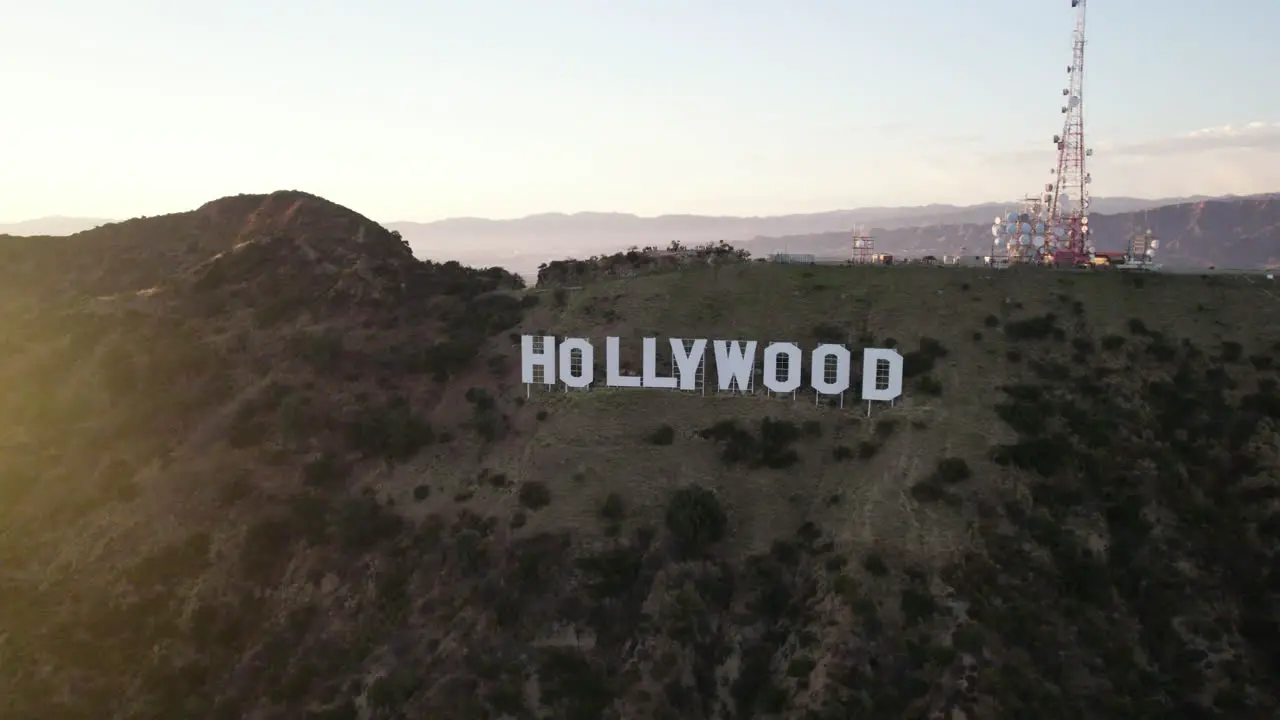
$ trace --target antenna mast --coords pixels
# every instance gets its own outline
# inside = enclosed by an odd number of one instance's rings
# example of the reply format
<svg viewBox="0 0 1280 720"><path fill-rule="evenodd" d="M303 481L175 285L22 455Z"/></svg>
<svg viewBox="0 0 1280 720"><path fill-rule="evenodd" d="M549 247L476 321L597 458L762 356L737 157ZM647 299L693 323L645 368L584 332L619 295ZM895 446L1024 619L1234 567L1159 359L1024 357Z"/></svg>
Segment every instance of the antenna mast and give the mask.
<svg viewBox="0 0 1280 720"><path fill-rule="evenodd" d="M1062 135L1053 137L1058 150L1058 160L1049 197L1049 214L1052 224L1065 230L1067 249L1081 254L1093 251L1093 244L1089 239L1088 216L1090 176L1086 168L1086 158L1092 155L1092 150L1085 147L1083 108L1083 90L1086 0L1071 0L1072 7L1076 9L1076 24L1073 36L1073 59L1068 69L1068 86L1062 90L1066 102L1062 107L1064 126Z"/></svg>
<svg viewBox="0 0 1280 720"><path fill-rule="evenodd" d="M867 234L865 230L860 230L852 239L852 251L851 262L855 264L869 264L874 262L875 256L874 241L873 237Z"/></svg>

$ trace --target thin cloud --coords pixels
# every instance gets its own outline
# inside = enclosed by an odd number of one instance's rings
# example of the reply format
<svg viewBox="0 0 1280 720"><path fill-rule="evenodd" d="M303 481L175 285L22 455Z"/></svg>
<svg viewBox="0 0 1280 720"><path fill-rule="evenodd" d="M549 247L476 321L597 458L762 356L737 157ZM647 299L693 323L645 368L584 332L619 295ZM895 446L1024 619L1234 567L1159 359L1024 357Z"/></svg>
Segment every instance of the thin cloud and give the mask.
<svg viewBox="0 0 1280 720"><path fill-rule="evenodd" d="M1120 145L1108 151L1109 155L1122 155L1144 157L1179 155L1229 149L1280 150L1280 122L1268 122L1257 121L1242 125L1227 125L1202 129L1178 136Z"/></svg>

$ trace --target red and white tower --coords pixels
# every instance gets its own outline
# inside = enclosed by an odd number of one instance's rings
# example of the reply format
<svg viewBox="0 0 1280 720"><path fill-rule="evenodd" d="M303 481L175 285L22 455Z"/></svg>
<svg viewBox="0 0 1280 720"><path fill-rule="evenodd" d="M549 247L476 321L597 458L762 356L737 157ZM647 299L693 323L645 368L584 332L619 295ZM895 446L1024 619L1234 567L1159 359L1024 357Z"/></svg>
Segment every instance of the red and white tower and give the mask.
<svg viewBox="0 0 1280 720"><path fill-rule="evenodd" d="M1073 56L1071 65L1067 69L1069 77L1067 87L1062 91L1066 102L1062 107L1064 126L1062 134L1054 137L1058 152L1057 167L1053 170L1054 180L1048 194L1050 223L1062 234L1061 239L1066 249L1079 253L1092 252L1093 244L1089 238L1088 217L1090 175L1088 173L1086 160L1093 152L1085 146L1083 111L1083 90L1086 0L1071 0L1072 7L1076 9L1076 24L1073 37Z"/></svg>

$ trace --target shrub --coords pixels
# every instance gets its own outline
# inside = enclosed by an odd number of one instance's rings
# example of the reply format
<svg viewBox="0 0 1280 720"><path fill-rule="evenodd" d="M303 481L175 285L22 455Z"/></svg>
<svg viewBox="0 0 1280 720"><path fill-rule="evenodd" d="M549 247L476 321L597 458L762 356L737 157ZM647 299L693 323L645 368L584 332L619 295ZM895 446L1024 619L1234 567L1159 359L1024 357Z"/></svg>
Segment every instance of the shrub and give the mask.
<svg viewBox="0 0 1280 720"><path fill-rule="evenodd" d="M956 457L947 457L939 461L933 477L938 482L946 484L955 484L971 478L972 473L967 463L964 459Z"/></svg>
<svg viewBox="0 0 1280 720"><path fill-rule="evenodd" d="M619 494L615 493L610 493L606 498L601 508L601 516L607 520L616 522L622 519L625 513L625 505L623 500Z"/></svg>
<svg viewBox="0 0 1280 720"><path fill-rule="evenodd" d="M665 523L678 549L685 554L697 554L722 539L727 525L727 517L714 493L700 486L690 485L677 491L670 500L665 517Z"/></svg>
<svg viewBox="0 0 1280 720"><path fill-rule="evenodd" d="M942 343L936 339L927 336L921 338L918 345L919 351L931 357L939 359L948 356L948 351Z"/></svg>
<svg viewBox="0 0 1280 720"><path fill-rule="evenodd" d="M910 493L915 500L922 503L931 503L941 501L947 499L948 494L944 489L935 483L927 480L912 484L910 489Z"/></svg>
<svg viewBox="0 0 1280 720"><path fill-rule="evenodd" d="M943 390L942 384L935 378L930 375L926 375L919 378L917 382L917 389L924 395L937 397L941 395Z"/></svg>
<svg viewBox="0 0 1280 720"><path fill-rule="evenodd" d="M863 559L863 568L870 574L876 577L883 577L888 575L889 571L888 567L882 556L875 552L871 552Z"/></svg>
<svg viewBox="0 0 1280 720"><path fill-rule="evenodd" d="M1009 323L1005 325L1005 334L1012 341L1034 341L1043 340L1053 336L1055 331L1060 329L1056 326L1057 317L1052 313L1048 313L1042 316L1035 317Z"/></svg>
<svg viewBox="0 0 1280 720"><path fill-rule="evenodd" d="M1126 340L1123 336L1112 334L1110 334L1102 338L1101 344L1102 348L1107 351L1114 351L1120 348L1124 345Z"/></svg>
<svg viewBox="0 0 1280 720"><path fill-rule="evenodd" d="M423 447L433 442L435 438L430 424L416 416L408 406L402 403L395 403L381 410L371 410L346 422L347 443L366 457L379 457L395 461L408 459Z"/></svg>
<svg viewBox="0 0 1280 720"><path fill-rule="evenodd" d="M880 420L875 424L874 432L877 438L886 439L892 436L895 432L898 426L897 420L889 418Z"/></svg>
<svg viewBox="0 0 1280 720"><path fill-rule="evenodd" d="M306 486L318 488L333 487L340 485L348 478L351 470L350 465L340 456L332 452L325 452L317 458L308 461L303 468L303 481Z"/></svg>
<svg viewBox="0 0 1280 720"><path fill-rule="evenodd" d="M646 436L646 440L651 444L661 446L667 446L673 444L675 436L675 429L670 425L664 423L653 430Z"/></svg>
<svg viewBox="0 0 1280 720"><path fill-rule="evenodd" d="M1222 354L1221 358L1223 362L1230 363L1240 362L1244 354L1243 346L1240 343L1232 341L1222 341Z"/></svg>
<svg viewBox="0 0 1280 720"><path fill-rule="evenodd" d="M932 370L935 364L935 358L931 356L918 351L912 351L903 355L902 373L904 378L909 378L919 376Z"/></svg>
<svg viewBox="0 0 1280 720"><path fill-rule="evenodd" d="M761 420L759 439L741 428L732 420L723 420L696 433L704 439L720 442L723 446L722 459L726 464L744 463L754 467L764 467L779 469L790 467L799 461L799 455L790 447L801 435L801 429L790 421L774 419L767 417Z"/></svg>
<svg viewBox="0 0 1280 720"><path fill-rule="evenodd" d="M529 481L522 484L518 493L518 499L521 505L530 510L537 511L549 505L551 501L551 492L544 483L536 481Z"/></svg>
<svg viewBox="0 0 1280 720"><path fill-rule="evenodd" d="M430 487L424 484L420 484L414 488L413 493L414 500L420 501L425 500L430 494Z"/></svg>

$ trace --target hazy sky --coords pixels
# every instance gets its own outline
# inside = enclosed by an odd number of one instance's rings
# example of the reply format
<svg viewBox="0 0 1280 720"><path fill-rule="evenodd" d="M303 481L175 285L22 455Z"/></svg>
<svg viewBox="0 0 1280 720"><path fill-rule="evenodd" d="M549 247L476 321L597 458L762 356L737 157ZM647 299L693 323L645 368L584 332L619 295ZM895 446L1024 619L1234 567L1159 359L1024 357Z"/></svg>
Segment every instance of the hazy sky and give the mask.
<svg viewBox="0 0 1280 720"><path fill-rule="evenodd" d="M885 204L1003 200L1036 191L1049 177L1074 17L1069 0L343 0L228 0L207 4L149 0L0 0L0 222L57 214L116 218L185 210L222 195L293 188L317 193L383 221L461 216L509 217L548 211L598 211L769 214ZM1096 195L1160 196L1280 190L1280 99L1274 72L1280 65L1280 1L1224 0L1221 6L1183 0L1091 0L1085 102Z"/></svg>

